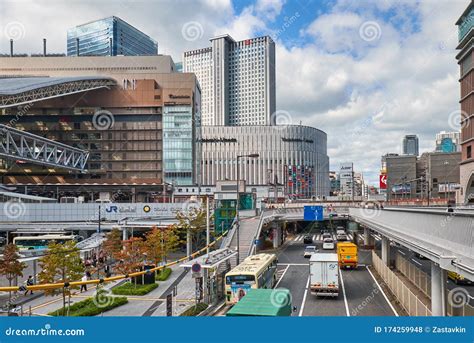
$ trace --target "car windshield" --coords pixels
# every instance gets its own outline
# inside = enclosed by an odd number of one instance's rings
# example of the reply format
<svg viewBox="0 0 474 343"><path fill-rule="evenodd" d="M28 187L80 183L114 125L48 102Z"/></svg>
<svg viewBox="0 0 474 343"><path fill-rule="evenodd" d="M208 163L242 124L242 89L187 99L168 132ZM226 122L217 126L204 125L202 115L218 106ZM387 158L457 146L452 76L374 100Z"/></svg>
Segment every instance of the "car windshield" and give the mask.
<svg viewBox="0 0 474 343"><path fill-rule="evenodd" d="M317 248L313 246L309 246L304 249L307 251L315 251L316 249Z"/></svg>
<svg viewBox="0 0 474 343"><path fill-rule="evenodd" d="M328 238L329 239L325 239L324 242L325 243L333 243L333 240Z"/></svg>

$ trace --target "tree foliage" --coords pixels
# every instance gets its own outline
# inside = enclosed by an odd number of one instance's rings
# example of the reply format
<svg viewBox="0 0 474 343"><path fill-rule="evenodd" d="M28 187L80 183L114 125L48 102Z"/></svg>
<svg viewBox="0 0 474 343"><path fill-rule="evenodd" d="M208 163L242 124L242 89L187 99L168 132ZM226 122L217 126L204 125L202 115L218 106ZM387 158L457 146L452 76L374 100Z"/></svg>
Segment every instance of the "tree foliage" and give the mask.
<svg viewBox="0 0 474 343"><path fill-rule="evenodd" d="M175 251L179 246L182 242L180 237L175 226L168 226L170 227L160 229L154 226L151 231L147 233L145 242L144 243L144 252L146 253L147 259L151 261L156 265L165 260L169 252Z"/></svg>
<svg viewBox="0 0 474 343"><path fill-rule="evenodd" d="M68 241L64 243L57 243L53 241L49 244L45 255L40 260L41 271L39 274L39 279L40 283L53 283L62 282L67 283L80 280L84 272L84 267L80 257L80 251L76 246L74 241ZM63 299L63 308L66 309L66 295L70 296L70 291L72 287L63 287L62 291ZM46 289L44 294L51 295L56 294L56 290L52 289L50 290Z"/></svg>
<svg viewBox="0 0 474 343"><path fill-rule="evenodd" d="M203 233L206 229L206 209L202 207L193 207L186 212L180 211L175 215L179 223L173 225L177 231L183 231L189 235L192 243L192 249L202 246L204 237ZM210 222L212 222L212 218L210 218Z"/></svg>
<svg viewBox="0 0 474 343"><path fill-rule="evenodd" d="M116 253L114 257L117 261L116 268L119 272L126 275L131 273L140 271L143 264L144 259L145 255L144 243L142 238L133 237L128 240L123 241L123 249Z"/></svg>
<svg viewBox="0 0 474 343"><path fill-rule="evenodd" d="M113 257L118 253L119 253L122 248L123 244L122 243L122 234L120 230L116 228L113 228L107 235L106 239L103 244L103 248L105 252L109 257Z"/></svg>
<svg viewBox="0 0 474 343"><path fill-rule="evenodd" d="M13 244L6 245L3 253L3 257L0 261L0 275L4 275L8 281L10 287L14 279L18 277L23 277L23 270L28 266L24 263L19 261L19 257L18 250L17 246ZM9 292L9 303L11 306L11 292Z"/></svg>

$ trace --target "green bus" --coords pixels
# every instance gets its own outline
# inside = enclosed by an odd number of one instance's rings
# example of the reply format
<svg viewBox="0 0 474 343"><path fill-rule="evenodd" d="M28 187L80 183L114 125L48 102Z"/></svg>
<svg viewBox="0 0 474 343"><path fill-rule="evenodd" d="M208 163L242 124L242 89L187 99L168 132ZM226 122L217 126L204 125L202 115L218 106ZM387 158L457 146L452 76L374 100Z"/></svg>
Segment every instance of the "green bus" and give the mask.
<svg viewBox="0 0 474 343"><path fill-rule="evenodd" d="M289 289L279 288L277 289L252 289L238 302L227 312L226 316L236 317L237 316L265 316L269 317L284 316L291 316L292 312L291 295Z"/></svg>

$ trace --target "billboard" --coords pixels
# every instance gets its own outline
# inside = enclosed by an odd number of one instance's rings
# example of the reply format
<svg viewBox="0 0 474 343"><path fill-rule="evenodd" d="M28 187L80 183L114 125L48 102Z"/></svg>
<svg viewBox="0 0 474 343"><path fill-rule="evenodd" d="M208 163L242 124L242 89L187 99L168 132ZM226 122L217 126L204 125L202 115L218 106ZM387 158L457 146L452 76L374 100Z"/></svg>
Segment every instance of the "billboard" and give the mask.
<svg viewBox="0 0 474 343"><path fill-rule="evenodd" d="M381 174L379 178L379 187L382 191L382 189L387 189L387 175L383 174Z"/></svg>

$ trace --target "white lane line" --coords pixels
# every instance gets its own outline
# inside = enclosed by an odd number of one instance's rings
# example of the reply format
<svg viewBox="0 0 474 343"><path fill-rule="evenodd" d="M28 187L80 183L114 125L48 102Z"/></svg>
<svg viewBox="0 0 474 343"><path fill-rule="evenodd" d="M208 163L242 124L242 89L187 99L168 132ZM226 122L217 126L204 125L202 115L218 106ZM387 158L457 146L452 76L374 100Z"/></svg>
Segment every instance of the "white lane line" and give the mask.
<svg viewBox="0 0 474 343"><path fill-rule="evenodd" d="M303 313L306 299L309 287L310 280L310 276L308 276L307 284L306 285L304 294L301 306L300 305L300 310L298 316L301 317Z"/></svg>
<svg viewBox="0 0 474 343"><path fill-rule="evenodd" d="M376 235L374 235L374 238L378 241L382 240L381 239L381 237Z"/></svg>
<svg viewBox="0 0 474 343"><path fill-rule="evenodd" d="M304 238L303 237L301 234L300 237L299 235L297 240L300 241Z"/></svg>
<svg viewBox="0 0 474 343"><path fill-rule="evenodd" d="M287 266L284 270L279 279L275 285L274 288L277 288L284 276L288 269L289 269L290 265L287 265Z"/></svg>
<svg viewBox="0 0 474 343"><path fill-rule="evenodd" d="M419 262L413 259L411 259L411 261L420 266L422 266L422 263Z"/></svg>
<svg viewBox="0 0 474 343"><path fill-rule="evenodd" d="M317 236L317 240L320 241L321 239L321 234L318 234Z"/></svg>
<svg viewBox="0 0 474 343"><path fill-rule="evenodd" d="M383 290L378 282L375 278L374 276L368 267L367 265L366 268L373 279L374 280L385 299L386 301L389 305L395 315L396 316L398 317L399 316L395 309L391 303Z"/></svg>
<svg viewBox="0 0 474 343"><path fill-rule="evenodd" d="M278 266L308 266L308 264L306 263L277 263Z"/></svg>
<svg viewBox="0 0 474 343"><path fill-rule="evenodd" d="M365 238L364 234L359 234L359 236L363 242L365 239Z"/></svg>
<svg viewBox="0 0 474 343"><path fill-rule="evenodd" d="M340 275L342 288L344 300L345 308L346 310L346 314L349 318L350 314L348 304L348 303L345 290L344 282L342 274L342 269L340 269Z"/></svg>
<svg viewBox="0 0 474 343"><path fill-rule="evenodd" d="M404 251L399 250L398 251L399 253L405 256L407 255L403 252Z"/></svg>
<svg viewBox="0 0 474 343"><path fill-rule="evenodd" d="M313 241L316 241L316 235L313 235Z"/></svg>
<svg viewBox="0 0 474 343"><path fill-rule="evenodd" d="M353 240L352 234L349 234L348 237L350 240Z"/></svg>

